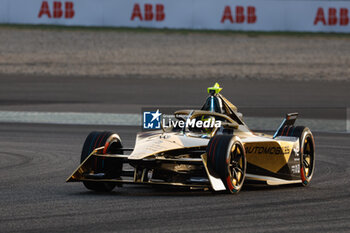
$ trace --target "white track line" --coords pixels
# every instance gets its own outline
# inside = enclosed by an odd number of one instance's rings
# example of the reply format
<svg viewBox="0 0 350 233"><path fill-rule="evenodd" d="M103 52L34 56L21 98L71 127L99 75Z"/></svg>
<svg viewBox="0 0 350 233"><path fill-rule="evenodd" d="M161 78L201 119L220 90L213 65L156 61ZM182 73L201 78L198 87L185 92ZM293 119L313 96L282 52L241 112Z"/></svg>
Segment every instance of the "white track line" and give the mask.
<svg viewBox="0 0 350 233"><path fill-rule="evenodd" d="M346 127L346 131L349 132L350 132L350 108L347 108L347 114Z"/></svg>
<svg viewBox="0 0 350 233"><path fill-rule="evenodd" d="M141 114L115 113L98 113L64 112L40 112L18 111L0 111L0 122L5 123L33 123L56 124L88 125L109 125L132 126L141 126L141 121L142 119ZM331 132L350 132L350 125L349 120L345 119L343 120L321 119L301 119L303 118L297 120L296 125L301 125L308 126L312 131ZM283 118L275 118L269 117L265 118L259 117L244 117L244 120L251 129L258 130L273 130L277 129Z"/></svg>
<svg viewBox="0 0 350 233"><path fill-rule="evenodd" d="M133 126L137 126L141 125L141 114L125 114L103 113L88 113L66 112L30 112L8 111L0 111L0 122L15 123L39 123L54 124L95 125L118 125Z"/></svg>

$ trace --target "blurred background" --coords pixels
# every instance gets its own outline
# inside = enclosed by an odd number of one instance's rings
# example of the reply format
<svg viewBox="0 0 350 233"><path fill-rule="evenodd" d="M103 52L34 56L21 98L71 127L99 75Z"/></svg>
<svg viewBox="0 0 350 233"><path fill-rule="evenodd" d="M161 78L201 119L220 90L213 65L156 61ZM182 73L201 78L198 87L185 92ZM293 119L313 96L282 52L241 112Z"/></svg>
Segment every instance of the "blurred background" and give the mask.
<svg viewBox="0 0 350 233"><path fill-rule="evenodd" d="M236 1L216 0L142 0L138 1L112 0L72 0L68 1L38 0L0 0L0 209L0 232L176 232L180 231L225 232L285 232L305 230L313 232L349 232L349 194L350 110L350 36L349 15L350 1L284 0L240 0ZM207 96L207 87L213 86L216 81L224 88L220 93L237 106L250 129L271 133L275 131L287 112L300 112L296 124L309 126L314 133L316 144L316 171L311 185L306 188L290 186L276 187L244 187L239 195L214 194L210 192L149 188L130 186L119 188L110 194L97 194L85 190L81 184L66 184L65 180L78 165L82 146L90 131L114 131L120 134L125 147L134 147L136 133L141 130L141 112L143 108L201 108Z"/></svg>

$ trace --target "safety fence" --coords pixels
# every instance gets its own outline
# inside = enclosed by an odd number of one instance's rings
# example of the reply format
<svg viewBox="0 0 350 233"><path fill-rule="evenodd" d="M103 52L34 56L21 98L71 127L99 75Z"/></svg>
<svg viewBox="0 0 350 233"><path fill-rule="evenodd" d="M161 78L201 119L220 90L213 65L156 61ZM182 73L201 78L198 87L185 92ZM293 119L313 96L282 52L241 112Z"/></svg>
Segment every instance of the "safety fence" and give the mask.
<svg viewBox="0 0 350 233"><path fill-rule="evenodd" d="M128 27L136 27L182 29L234 30L251 31L288 31L311 32L337 32L350 33L349 17L350 1L285 0L195 0L77 0L60 1L56 0L0 0L0 23L19 24L39 24L62 25L89 26Z"/></svg>

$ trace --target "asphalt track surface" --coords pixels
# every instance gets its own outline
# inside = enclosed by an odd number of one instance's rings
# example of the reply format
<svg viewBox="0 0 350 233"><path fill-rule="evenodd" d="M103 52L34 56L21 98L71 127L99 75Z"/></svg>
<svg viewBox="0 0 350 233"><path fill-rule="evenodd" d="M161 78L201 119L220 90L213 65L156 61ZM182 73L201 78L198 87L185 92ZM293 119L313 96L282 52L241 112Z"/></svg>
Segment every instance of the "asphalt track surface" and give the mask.
<svg viewBox="0 0 350 233"><path fill-rule="evenodd" d="M78 165L81 148L87 134L94 130L111 130L119 133L126 147L133 146L135 134L140 127L58 125L0 123L0 232L166 232L189 231L214 232L305 232L348 232L350 228L350 172L349 168L350 136L345 133L314 133L317 148L316 169L312 182L309 187L291 186L267 187L245 186L238 195L162 188L163 189L131 185L115 189L111 194L101 194L88 191L80 183L65 183L65 180ZM168 105L166 106L201 105L206 96L205 87L212 85L213 80L152 80L108 78L104 79L77 77L68 78L52 77L11 77L1 75L0 102L1 110L22 111L40 111L111 112L139 112L142 106ZM220 80L224 87L223 94L238 106L299 107L349 107L349 82L291 82L249 81L239 82L227 80Z"/></svg>

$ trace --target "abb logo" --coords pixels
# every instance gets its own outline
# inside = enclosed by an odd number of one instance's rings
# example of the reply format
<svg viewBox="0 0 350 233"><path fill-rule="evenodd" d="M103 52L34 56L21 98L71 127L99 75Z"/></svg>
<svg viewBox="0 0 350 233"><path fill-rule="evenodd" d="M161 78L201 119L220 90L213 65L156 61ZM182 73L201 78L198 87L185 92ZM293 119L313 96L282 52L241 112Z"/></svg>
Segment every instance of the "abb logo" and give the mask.
<svg viewBox="0 0 350 233"><path fill-rule="evenodd" d="M348 14L349 10L346 8L340 8L337 14L337 8L328 8L328 20L326 20L326 18L325 13L323 8L318 8L314 22L314 25L318 25L316 24L321 23L324 25L336 25L338 24L342 26L345 26L349 24L349 19Z"/></svg>
<svg viewBox="0 0 350 233"><path fill-rule="evenodd" d="M64 14L65 19L69 19L73 18L75 14L73 2L64 2L64 10L63 12L62 5L63 5L62 2L56 1L53 2L53 8L51 12L47 1L43 1L38 15L38 18L40 18L44 15L47 15L48 18L62 18Z"/></svg>
<svg viewBox="0 0 350 233"><path fill-rule="evenodd" d="M236 6L235 9L235 16L234 18L232 14L231 7L226 5L221 19L221 23L223 23L227 20L232 23L242 23L247 22L248 24L252 24L256 22L257 18L256 13L255 15L256 9L256 8L252 6L250 6L246 7L246 15L245 12L245 7L241 6Z"/></svg>
<svg viewBox="0 0 350 233"><path fill-rule="evenodd" d="M157 4L154 6L151 4L144 4L144 13L142 16L142 12L139 4L135 3L137 4L134 4L133 11L131 16L131 20L134 21L135 18L139 18L140 21L150 21L154 20L158 21L162 21L165 19L164 6L163 4Z"/></svg>

